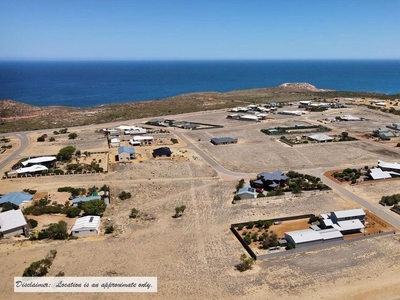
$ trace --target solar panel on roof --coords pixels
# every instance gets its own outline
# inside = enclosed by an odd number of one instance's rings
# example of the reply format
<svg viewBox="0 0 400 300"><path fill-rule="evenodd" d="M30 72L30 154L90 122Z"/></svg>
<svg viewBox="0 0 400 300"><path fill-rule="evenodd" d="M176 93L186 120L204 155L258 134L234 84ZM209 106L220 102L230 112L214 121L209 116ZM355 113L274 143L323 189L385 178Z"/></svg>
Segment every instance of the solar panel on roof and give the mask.
<svg viewBox="0 0 400 300"><path fill-rule="evenodd" d="M89 222L92 222L94 218L93 215L91 218L90 216Z"/></svg>

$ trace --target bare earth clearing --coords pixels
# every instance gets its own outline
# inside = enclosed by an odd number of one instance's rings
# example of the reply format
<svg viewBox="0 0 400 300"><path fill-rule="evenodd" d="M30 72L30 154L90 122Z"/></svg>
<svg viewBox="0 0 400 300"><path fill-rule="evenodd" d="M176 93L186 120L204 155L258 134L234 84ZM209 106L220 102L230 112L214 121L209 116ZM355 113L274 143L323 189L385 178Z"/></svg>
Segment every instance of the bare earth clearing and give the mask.
<svg viewBox="0 0 400 300"><path fill-rule="evenodd" d="M319 250L256 262L254 269L240 274L234 267L244 250L229 229L230 224L234 223L312 213L316 214L360 206L335 191L320 193L304 193L299 196L290 195L280 199L269 199L231 204L238 178L228 181L194 151L195 147L200 148L227 170L248 173L248 177L263 171L332 168L340 169L352 165L375 165L377 160L397 161L399 149L370 141L306 145L292 148L278 141L279 136L266 136L259 129L310 122L317 123L322 113L311 113L303 117L271 115L274 119L257 123L226 120L226 110L180 116L176 118L188 121L225 125L220 129L192 131L178 129L193 145L179 144L171 147L173 152L182 155L182 159L151 159L148 152L154 147L139 147L136 152L147 157L144 161L112 165L108 174L93 174L10 179L0 181L0 194L29 188L54 194L60 186L87 187L111 185L111 203L102 220L110 218L116 229L112 235L103 235L67 241L18 241L3 239L0 243L1 272L0 295L2 299L26 299L27 295L13 293L13 277L22 275L23 270L32 262L44 258L49 250L56 249L58 253L47 276L54 276L62 270L66 276L156 276L158 280L158 292L153 294L87 294L28 294L31 299L212 299L392 299L400 294L399 278L400 236L392 235ZM37 143L35 139L45 131L31 133L30 146L21 156L56 154L60 147L71 144L83 151L107 150L105 138L95 133L96 127L68 131L78 133L78 140L71 141L64 137L56 137L56 142ZM325 124L338 132L370 132L375 128L390 124L392 115L359 108L328 111L334 116L339 112L367 117L370 121ZM381 196L398 192L399 183L394 181L345 187L367 201L377 203ZM213 137L231 136L239 139L238 144L215 146L208 141ZM182 218L172 218L175 206L187 206ZM130 210L134 207L144 213L144 218L129 219ZM117 196L122 190L132 192L132 199L121 201ZM55 217L42 216L37 218L43 224L57 221ZM140 125L140 121L132 120L123 123ZM74 219L68 219L71 226Z"/></svg>

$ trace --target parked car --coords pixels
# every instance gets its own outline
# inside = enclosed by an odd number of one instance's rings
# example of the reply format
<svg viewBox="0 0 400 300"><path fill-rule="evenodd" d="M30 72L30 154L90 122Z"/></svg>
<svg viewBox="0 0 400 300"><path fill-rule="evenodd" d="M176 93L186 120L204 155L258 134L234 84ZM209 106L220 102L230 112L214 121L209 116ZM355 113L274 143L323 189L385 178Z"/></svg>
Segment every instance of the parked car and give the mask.
<svg viewBox="0 0 400 300"><path fill-rule="evenodd" d="M278 225L282 223L283 222L279 220L275 220L273 223L274 225Z"/></svg>
<svg viewBox="0 0 400 300"><path fill-rule="evenodd" d="M258 193L262 193L265 191L261 188L256 188L256 192Z"/></svg>

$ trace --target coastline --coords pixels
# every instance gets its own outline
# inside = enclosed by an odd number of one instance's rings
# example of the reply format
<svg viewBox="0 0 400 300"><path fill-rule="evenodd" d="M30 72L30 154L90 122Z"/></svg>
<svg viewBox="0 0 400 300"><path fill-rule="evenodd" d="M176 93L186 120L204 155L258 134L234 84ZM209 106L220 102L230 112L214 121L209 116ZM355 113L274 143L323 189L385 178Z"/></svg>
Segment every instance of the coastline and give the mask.
<svg viewBox="0 0 400 300"><path fill-rule="evenodd" d="M281 103L313 99L322 101L326 99L341 98L353 98L358 97L382 99L394 99L400 97L400 94L392 95L373 93L350 91L330 91L322 90L306 83L290 83L289 85L270 88L264 88L245 90L237 90L224 93L214 92L207 92L189 93L163 99L133 102L104 104L100 106L82 108L63 106L35 106L10 100L0 100L0 133L15 132L30 130L35 130L79 126L137 119L204 111L222 109L227 109L237 106L243 106L251 104L266 104L272 102Z"/></svg>

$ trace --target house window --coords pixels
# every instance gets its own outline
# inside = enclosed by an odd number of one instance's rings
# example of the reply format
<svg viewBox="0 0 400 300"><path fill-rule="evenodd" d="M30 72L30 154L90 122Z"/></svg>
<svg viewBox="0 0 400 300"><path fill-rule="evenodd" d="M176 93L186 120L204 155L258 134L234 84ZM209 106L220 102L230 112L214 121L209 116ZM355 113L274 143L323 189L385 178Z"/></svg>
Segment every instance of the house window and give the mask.
<svg viewBox="0 0 400 300"><path fill-rule="evenodd" d="M74 233L79 233L79 231L74 231Z"/></svg>

